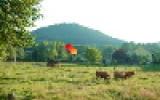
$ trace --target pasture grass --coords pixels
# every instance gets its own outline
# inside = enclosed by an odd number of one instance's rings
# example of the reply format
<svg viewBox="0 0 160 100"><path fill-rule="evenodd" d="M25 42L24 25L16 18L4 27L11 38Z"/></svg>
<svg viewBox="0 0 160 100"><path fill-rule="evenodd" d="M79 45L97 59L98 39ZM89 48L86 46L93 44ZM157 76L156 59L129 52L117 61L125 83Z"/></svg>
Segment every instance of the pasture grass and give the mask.
<svg viewBox="0 0 160 100"><path fill-rule="evenodd" d="M45 63L16 63L18 64L10 63L0 63L0 100L6 100L7 94L13 92L17 100L160 100L160 66L144 66L140 67L134 66L128 67L120 66L115 70L119 70L126 71L131 70L136 71L136 75L130 78L125 80L121 79L117 80L113 79L106 80L100 79L96 79L95 74L96 70L101 70L109 72L112 76L113 72L113 67L95 67L97 66L92 67L91 65L87 67L82 65L72 64L74 65L62 65L62 67L51 68L47 67Z"/></svg>

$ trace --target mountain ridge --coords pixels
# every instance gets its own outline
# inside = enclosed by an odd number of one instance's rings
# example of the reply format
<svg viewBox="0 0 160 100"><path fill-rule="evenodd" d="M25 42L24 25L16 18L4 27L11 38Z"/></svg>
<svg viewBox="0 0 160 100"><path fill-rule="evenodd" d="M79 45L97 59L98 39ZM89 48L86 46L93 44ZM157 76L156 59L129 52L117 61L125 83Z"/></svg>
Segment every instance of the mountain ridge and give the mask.
<svg viewBox="0 0 160 100"><path fill-rule="evenodd" d="M85 26L74 23L62 23L60 24L50 25L46 27L42 27L37 29L37 30L32 31L33 35L36 37L36 41L40 42L43 41L62 41L66 43L80 44L83 45L105 45L109 44L114 45L119 45L125 42L125 41L115 38L112 37L101 32L101 31L86 27Z"/></svg>

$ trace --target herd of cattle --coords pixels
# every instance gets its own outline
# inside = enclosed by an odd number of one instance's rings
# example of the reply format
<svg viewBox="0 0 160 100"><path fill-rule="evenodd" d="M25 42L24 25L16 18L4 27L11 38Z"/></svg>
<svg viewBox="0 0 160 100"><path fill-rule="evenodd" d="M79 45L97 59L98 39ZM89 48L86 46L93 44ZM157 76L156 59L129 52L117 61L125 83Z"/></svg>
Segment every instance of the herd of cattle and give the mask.
<svg viewBox="0 0 160 100"><path fill-rule="evenodd" d="M117 79L117 78L126 79L131 77L136 74L134 73L136 72L132 71L124 72L122 71L115 71L113 74L114 78ZM96 78L110 79L111 77L111 76L108 72L102 71L96 71ZM47 63L48 68L49 67L53 67L60 66L60 62L58 61L53 60L49 60ZM7 97L7 100L15 100L15 97L13 93L9 93Z"/></svg>
<svg viewBox="0 0 160 100"><path fill-rule="evenodd" d="M116 79L121 78L122 79L126 79L131 77L136 74L135 73L134 71L125 71L127 72L121 71L116 71L113 73L113 77ZM111 77L112 76L108 73L104 71L96 71L96 78L110 79Z"/></svg>
<svg viewBox="0 0 160 100"><path fill-rule="evenodd" d="M131 77L136 74L135 73L134 71L125 71L127 72L121 71L116 71L114 72L113 73L113 77L116 79L121 78L122 79L126 79ZM110 79L111 77L111 76L108 72L102 71L96 71L96 78ZM47 62L47 66L50 67L60 66L60 62L58 61L50 60Z"/></svg>

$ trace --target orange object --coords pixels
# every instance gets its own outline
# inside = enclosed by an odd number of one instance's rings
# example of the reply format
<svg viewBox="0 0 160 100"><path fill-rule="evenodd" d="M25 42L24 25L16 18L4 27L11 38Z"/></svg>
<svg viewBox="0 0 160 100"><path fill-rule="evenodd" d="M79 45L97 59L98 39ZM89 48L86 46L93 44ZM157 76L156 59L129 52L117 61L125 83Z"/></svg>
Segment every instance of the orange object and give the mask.
<svg viewBox="0 0 160 100"><path fill-rule="evenodd" d="M72 55L77 55L77 49L73 47L73 45L69 43L65 45L65 48L68 53Z"/></svg>
<svg viewBox="0 0 160 100"><path fill-rule="evenodd" d="M75 48L70 48L69 51L69 53L73 55L77 55L77 49Z"/></svg>
<svg viewBox="0 0 160 100"><path fill-rule="evenodd" d="M72 44L69 43L65 45L65 49L68 51L73 48Z"/></svg>

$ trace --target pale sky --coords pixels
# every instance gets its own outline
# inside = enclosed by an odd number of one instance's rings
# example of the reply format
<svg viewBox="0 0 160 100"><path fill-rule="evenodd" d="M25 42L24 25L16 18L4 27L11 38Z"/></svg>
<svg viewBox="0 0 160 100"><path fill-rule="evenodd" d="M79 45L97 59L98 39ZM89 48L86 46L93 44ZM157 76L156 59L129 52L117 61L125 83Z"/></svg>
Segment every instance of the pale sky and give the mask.
<svg viewBox="0 0 160 100"><path fill-rule="evenodd" d="M44 0L41 4L41 11L44 17L36 22L37 27L42 27L59 23L72 23L72 22L92 28L93 28L111 36L115 38L124 39L122 40L140 42L144 43L149 42L156 42L160 41L160 0Z"/></svg>

